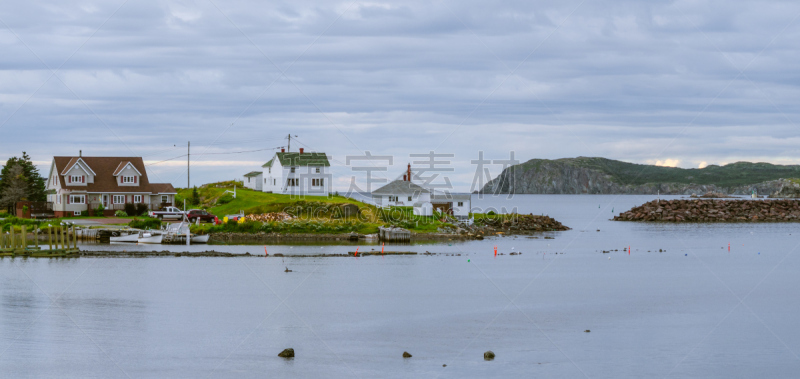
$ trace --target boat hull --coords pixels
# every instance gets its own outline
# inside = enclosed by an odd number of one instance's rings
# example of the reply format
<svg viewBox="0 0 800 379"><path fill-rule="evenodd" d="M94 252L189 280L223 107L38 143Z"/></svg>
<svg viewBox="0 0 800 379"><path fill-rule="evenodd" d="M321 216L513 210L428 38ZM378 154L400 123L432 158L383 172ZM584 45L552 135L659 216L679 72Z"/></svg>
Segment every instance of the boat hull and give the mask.
<svg viewBox="0 0 800 379"><path fill-rule="evenodd" d="M202 244L204 243L208 243L210 236L211 235L197 235L191 237L191 243L198 243Z"/></svg>
<svg viewBox="0 0 800 379"><path fill-rule="evenodd" d="M133 243L137 243L139 238L137 234L129 234L131 235L118 236L114 237L110 237L110 242L114 242Z"/></svg>
<svg viewBox="0 0 800 379"><path fill-rule="evenodd" d="M145 236L139 237L137 241L138 243L143 244L161 244L163 237L163 235L158 234L160 235Z"/></svg>

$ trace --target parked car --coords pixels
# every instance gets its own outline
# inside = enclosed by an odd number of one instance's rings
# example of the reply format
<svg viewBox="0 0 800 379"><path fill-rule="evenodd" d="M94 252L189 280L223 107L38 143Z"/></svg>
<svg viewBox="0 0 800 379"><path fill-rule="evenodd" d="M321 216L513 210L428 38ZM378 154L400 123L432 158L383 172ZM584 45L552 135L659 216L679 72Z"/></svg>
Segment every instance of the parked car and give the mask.
<svg viewBox="0 0 800 379"><path fill-rule="evenodd" d="M196 220L200 220L200 222L210 222L214 223L216 220L216 216L204 210L198 209L192 209L185 214L190 222L195 222Z"/></svg>
<svg viewBox="0 0 800 379"><path fill-rule="evenodd" d="M169 206L160 211L149 211L148 214L151 217L162 219L182 219L185 213L178 208L171 206Z"/></svg>

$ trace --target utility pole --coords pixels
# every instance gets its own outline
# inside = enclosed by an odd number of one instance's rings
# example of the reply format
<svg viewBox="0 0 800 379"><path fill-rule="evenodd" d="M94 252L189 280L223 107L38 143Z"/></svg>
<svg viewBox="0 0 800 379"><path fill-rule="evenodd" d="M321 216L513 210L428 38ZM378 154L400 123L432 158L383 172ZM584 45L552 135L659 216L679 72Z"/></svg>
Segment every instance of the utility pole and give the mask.
<svg viewBox="0 0 800 379"><path fill-rule="evenodd" d="M287 152L290 152L291 138L291 134L289 134L288 137Z"/></svg>
<svg viewBox="0 0 800 379"><path fill-rule="evenodd" d="M188 141L187 144L187 189L191 188L190 187L190 141Z"/></svg>

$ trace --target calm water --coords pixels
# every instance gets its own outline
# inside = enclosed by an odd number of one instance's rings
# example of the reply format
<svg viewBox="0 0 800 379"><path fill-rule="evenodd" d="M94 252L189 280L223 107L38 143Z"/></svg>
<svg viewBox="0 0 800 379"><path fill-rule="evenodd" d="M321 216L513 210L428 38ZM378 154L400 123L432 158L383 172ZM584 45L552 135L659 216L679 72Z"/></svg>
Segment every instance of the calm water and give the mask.
<svg viewBox="0 0 800 379"><path fill-rule="evenodd" d="M0 259L0 377L271 377L304 378L333 377L459 378L466 377L631 378L651 377L792 378L800 374L800 330L796 320L800 311L798 246L800 239L798 224L660 225L610 222L612 207L618 213L653 198L649 196L532 195L474 201L473 206L518 207L519 212L551 215L573 230L549 234L555 239L502 237L463 243L386 247L454 255L341 258L161 258ZM352 251L355 246L266 246L270 253L299 254ZM263 253L263 246L212 246L216 250ZM277 358L277 352L292 346L298 356L292 360ZM493 362L484 362L481 355L488 349L498 354ZM501 254L521 250L522 255L493 255L494 245ZM414 356L403 360L403 350ZM621 249L632 246L631 256ZM85 246L105 250L110 246Z"/></svg>

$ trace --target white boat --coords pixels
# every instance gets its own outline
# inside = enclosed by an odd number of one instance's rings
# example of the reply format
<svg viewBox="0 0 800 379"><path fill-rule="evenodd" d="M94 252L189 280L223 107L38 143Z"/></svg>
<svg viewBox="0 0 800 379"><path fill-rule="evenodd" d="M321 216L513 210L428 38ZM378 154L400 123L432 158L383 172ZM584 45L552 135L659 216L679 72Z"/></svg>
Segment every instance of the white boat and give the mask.
<svg viewBox="0 0 800 379"><path fill-rule="evenodd" d="M138 236L137 242L143 244L161 244L163 237L162 233L156 234L150 231L145 232L141 232Z"/></svg>
<svg viewBox="0 0 800 379"><path fill-rule="evenodd" d="M191 236L191 243L199 243L203 244L204 243L208 243L210 235L206 234L207 235L195 235Z"/></svg>
<svg viewBox="0 0 800 379"><path fill-rule="evenodd" d="M111 236L110 238L110 242L117 242L138 243L139 233L129 233L131 234L116 236Z"/></svg>

